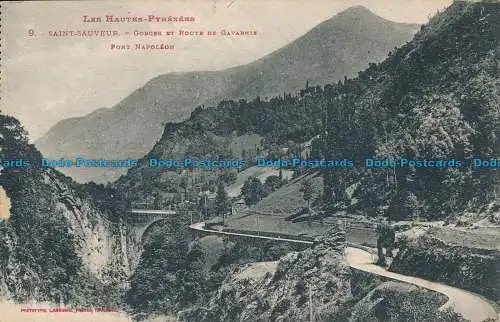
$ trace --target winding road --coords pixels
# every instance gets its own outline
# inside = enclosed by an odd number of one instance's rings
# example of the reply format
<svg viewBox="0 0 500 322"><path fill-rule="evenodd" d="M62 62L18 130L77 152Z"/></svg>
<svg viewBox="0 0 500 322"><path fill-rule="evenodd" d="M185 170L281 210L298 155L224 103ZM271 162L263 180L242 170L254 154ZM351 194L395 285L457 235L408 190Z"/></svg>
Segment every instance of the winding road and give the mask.
<svg viewBox="0 0 500 322"><path fill-rule="evenodd" d="M395 280L411 284L441 293L448 297L448 301L440 308L443 309L450 307L456 312L462 315L464 318L473 322L481 322L487 319L492 319L495 321L500 321L500 317L496 312L493 306L478 295L458 288L412 276L408 276L387 271L385 268L375 265L375 256L367 251L353 247L347 247L346 258L348 263L352 268L382 276ZM285 239L247 234L241 234L209 230L204 228L205 223L202 222L191 225L190 229L221 235L227 235L247 237L271 239L279 241L293 241L289 239ZM266 266L271 269L276 267L275 261ZM299 240L295 240L295 242L306 243L313 243Z"/></svg>
<svg viewBox="0 0 500 322"><path fill-rule="evenodd" d="M393 279L399 281L411 284L441 293L448 297L448 301L440 308L443 309L450 307L456 312L462 315L464 318L473 322L480 322L490 318L497 320L499 318L494 308L486 301L476 294L460 289L443 284L426 280L418 277L408 276L390 272L383 268L374 264L375 256L366 251L352 247L347 247L347 262L353 268Z"/></svg>
<svg viewBox="0 0 500 322"><path fill-rule="evenodd" d="M138 209L130 209L129 212L138 215L159 214L160 215L175 215L177 212L173 210L156 210Z"/></svg>

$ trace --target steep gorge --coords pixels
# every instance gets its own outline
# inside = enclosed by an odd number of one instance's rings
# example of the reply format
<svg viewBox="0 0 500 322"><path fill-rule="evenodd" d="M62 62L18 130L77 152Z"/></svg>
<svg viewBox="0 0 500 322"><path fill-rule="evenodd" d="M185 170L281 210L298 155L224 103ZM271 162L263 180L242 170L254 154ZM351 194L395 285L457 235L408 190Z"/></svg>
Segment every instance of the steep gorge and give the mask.
<svg viewBox="0 0 500 322"><path fill-rule="evenodd" d="M0 157L1 161L22 160L28 161L30 165L26 167L0 167L0 186L2 186L2 220L0 220L0 275L1 295L17 301L35 300L40 301L62 302L68 304L116 304L117 296L121 283L130 273L129 250L133 248L126 224L109 204L103 204L90 193L81 193L92 188L74 184L71 179L52 169L39 167L41 155L28 140L26 133L19 122L12 117L0 115ZM6 201L10 200L10 210Z"/></svg>

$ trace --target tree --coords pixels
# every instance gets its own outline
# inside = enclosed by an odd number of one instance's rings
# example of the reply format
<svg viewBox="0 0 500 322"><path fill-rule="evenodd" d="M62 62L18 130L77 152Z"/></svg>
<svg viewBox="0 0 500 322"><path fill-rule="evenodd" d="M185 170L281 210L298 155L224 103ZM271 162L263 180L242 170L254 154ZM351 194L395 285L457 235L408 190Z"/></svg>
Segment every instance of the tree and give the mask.
<svg viewBox="0 0 500 322"><path fill-rule="evenodd" d="M222 181L219 181L217 189L216 197L215 202L215 209L216 215L222 216L223 224L224 225L225 216L228 211L230 210L231 206L228 195L224 188Z"/></svg>
<svg viewBox="0 0 500 322"><path fill-rule="evenodd" d="M328 116L324 125L325 131L323 153L326 159L341 159L347 156L354 156L358 147L354 148L357 138L353 137L354 134L353 127L355 123L354 118L355 105L354 105L353 94L337 93L332 93L328 101L326 109ZM335 172L328 168L323 172L324 178L324 196L329 208L333 205L336 207L346 207L349 203L348 198L345 192L348 185L348 179L351 172L343 168L336 169ZM345 77L344 88L348 81Z"/></svg>
<svg viewBox="0 0 500 322"><path fill-rule="evenodd" d="M247 205L252 205L258 202L267 195L267 190L260 180L256 177L250 176L245 182L241 190L242 194Z"/></svg>
<svg viewBox="0 0 500 322"><path fill-rule="evenodd" d="M248 154L246 150L247 149L242 148L241 155L242 160L245 160L246 162L248 155Z"/></svg>
<svg viewBox="0 0 500 322"><path fill-rule="evenodd" d="M311 216L310 201L312 197L313 191L312 185L310 180L308 179L304 181L302 185L301 190L303 193L303 198L307 203L308 212L309 216L309 224L311 224Z"/></svg>
<svg viewBox="0 0 500 322"><path fill-rule="evenodd" d="M237 173L231 169L226 169L228 170L223 170L222 172L219 176L219 180L223 181L226 184L232 184L236 181L237 177Z"/></svg>
<svg viewBox="0 0 500 322"><path fill-rule="evenodd" d="M181 176L180 178L179 187L183 189L184 191L184 199L188 198L187 197L188 178L187 176Z"/></svg>
<svg viewBox="0 0 500 322"><path fill-rule="evenodd" d="M303 198L307 203L309 208L310 201L312 197L312 193L313 193L311 181L308 179L309 180L305 180L302 185Z"/></svg>
<svg viewBox="0 0 500 322"><path fill-rule="evenodd" d="M281 152L279 148L276 144L270 144L268 148L268 152L267 157L269 159L279 159L281 155Z"/></svg>
<svg viewBox="0 0 500 322"><path fill-rule="evenodd" d="M282 183L282 182L281 178L275 175L270 175L272 176L267 177L265 181L265 185L271 190L269 191L274 191L281 187Z"/></svg>
<svg viewBox="0 0 500 322"><path fill-rule="evenodd" d="M208 202L207 198L208 199L206 192L207 191L205 191L201 193L198 203L198 208L201 214L200 217L204 219L208 218L208 213L209 215L207 203Z"/></svg>
<svg viewBox="0 0 500 322"><path fill-rule="evenodd" d="M400 190L396 192L393 198L387 211L388 215L391 220L396 220L415 219L419 218L423 208L423 204L418 198L415 193L406 188ZM453 201L455 196L450 195L449 200Z"/></svg>
<svg viewBox="0 0 500 322"><path fill-rule="evenodd" d="M404 205L407 211L407 216L412 219L417 218L417 220L420 216L420 214L422 206L418 198L413 192L409 191L407 194ZM453 195L450 199L454 200L455 195L454 197Z"/></svg>
<svg viewBox="0 0 500 322"><path fill-rule="evenodd" d="M156 195L154 198L153 204L154 202L154 208L159 209L161 209L163 206L163 201L160 195Z"/></svg>

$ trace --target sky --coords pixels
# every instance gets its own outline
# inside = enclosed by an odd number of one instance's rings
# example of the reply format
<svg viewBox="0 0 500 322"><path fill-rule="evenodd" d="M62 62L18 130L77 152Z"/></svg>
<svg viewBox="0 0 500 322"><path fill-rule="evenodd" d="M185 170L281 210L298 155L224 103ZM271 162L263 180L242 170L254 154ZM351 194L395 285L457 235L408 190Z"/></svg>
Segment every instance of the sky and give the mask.
<svg viewBox="0 0 500 322"><path fill-rule="evenodd" d="M423 24L427 22L428 18L451 4L451 0L213 0L126 1L42 1L2 2L2 55L0 93L0 109L3 113L15 116L24 124L32 139L38 138L57 122L65 118L83 116L98 108L112 107L133 91L160 74L198 70L218 70L248 63L268 54L301 36L321 22L354 5L362 5L381 17L392 21ZM83 23L83 16L100 17L104 19L105 15L143 17L151 14L158 16L192 16L197 20L193 23L176 24L160 23L120 23L115 24ZM194 31L247 30L257 31L257 35L242 37L200 37L196 36L180 37L139 37L127 36L124 32L145 31L177 31L182 30ZM49 36L49 32L61 30L117 30L121 36L112 38L60 37ZM163 43L175 45L175 50L164 52L119 51L110 49L110 45Z"/></svg>

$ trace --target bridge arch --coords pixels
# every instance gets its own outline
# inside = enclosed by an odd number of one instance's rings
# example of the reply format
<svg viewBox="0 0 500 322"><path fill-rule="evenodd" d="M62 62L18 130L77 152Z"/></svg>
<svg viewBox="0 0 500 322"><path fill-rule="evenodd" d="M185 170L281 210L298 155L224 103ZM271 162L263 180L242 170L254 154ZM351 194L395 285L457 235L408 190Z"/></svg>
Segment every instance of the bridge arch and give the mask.
<svg viewBox="0 0 500 322"><path fill-rule="evenodd" d="M144 245L146 236L148 236L154 228L160 226L160 223L168 221L170 219L167 217L161 217L163 218L158 218L154 219L146 224L138 234L138 242L139 240L141 245Z"/></svg>

